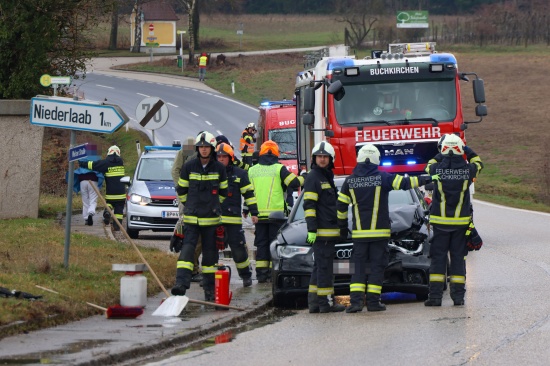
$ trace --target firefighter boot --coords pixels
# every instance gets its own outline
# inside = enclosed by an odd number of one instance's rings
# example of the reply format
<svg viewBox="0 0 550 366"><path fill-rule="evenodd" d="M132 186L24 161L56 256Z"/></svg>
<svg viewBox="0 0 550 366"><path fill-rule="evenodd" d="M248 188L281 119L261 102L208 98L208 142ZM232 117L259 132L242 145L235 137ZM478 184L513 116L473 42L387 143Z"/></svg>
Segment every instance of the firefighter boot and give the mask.
<svg viewBox="0 0 550 366"><path fill-rule="evenodd" d="M465 284L461 283L451 283L450 286L450 296L455 306L459 306L464 305Z"/></svg>
<svg viewBox="0 0 550 366"><path fill-rule="evenodd" d="M380 294L367 292L366 297L366 303L367 311L371 312L376 311L384 311L387 309L386 308L385 304L381 303L380 300Z"/></svg>
<svg viewBox="0 0 550 366"><path fill-rule="evenodd" d="M361 312L364 306L364 292L354 291L350 293L350 306L346 308L346 313L352 313Z"/></svg>
<svg viewBox="0 0 550 366"><path fill-rule="evenodd" d="M191 272L190 271L186 269L178 268L176 274L176 282L175 286L171 289L171 294L177 296L181 296L185 295L186 291L189 287L190 279Z"/></svg>
<svg viewBox="0 0 550 366"><path fill-rule="evenodd" d="M319 310L320 313L339 312L346 310L346 309L343 305L334 303L334 299L332 299L332 306L329 300L328 296L318 296Z"/></svg>
<svg viewBox="0 0 550 366"><path fill-rule="evenodd" d="M260 283L264 283L268 281L269 277L269 269L267 268L256 268L256 276L259 284Z"/></svg>
<svg viewBox="0 0 550 366"><path fill-rule="evenodd" d="M318 296L316 292L308 292L308 303L309 313L319 313L320 309L319 308Z"/></svg>
<svg viewBox="0 0 550 366"><path fill-rule="evenodd" d="M430 282L429 287L429 294L428 299L424 302L425 306L441 306L442 302L442 296L443 292L444 284L443 282Z"/></svg>
<svg viewBox="0 0 550 366"><path fill-rule="evenodd" d="M111 220L111 216L109 211L106 208L103 213L103 221L105 225L109 225Z"/></svg>
<svg viewBox="0 0 550 366"><path fill-rule="evenodd" d="M246 267L241 269L238 269L239 275L242 278L243 282L243 287L250 287L252 284L252 274L249 266Z"/></svg>
<svg viewBox="0 0 550 366"><path fill-rule="evenodd" d="M214 302L215 300L215 277L214 273L209 273L207 274L203 273L203 288L205 297L205 301Z"/></svg>

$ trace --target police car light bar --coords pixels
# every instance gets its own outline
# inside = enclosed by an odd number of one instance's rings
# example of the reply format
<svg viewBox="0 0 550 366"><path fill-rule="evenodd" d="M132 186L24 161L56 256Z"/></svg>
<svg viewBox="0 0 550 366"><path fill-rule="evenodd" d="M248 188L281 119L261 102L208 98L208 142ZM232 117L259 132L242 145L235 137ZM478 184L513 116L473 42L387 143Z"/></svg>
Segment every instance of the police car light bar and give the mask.
<svg viewBox="0 0 550 366"><path fill-rule="evenodd" d="M177 151L181 149L181 146L175 146L177 147L169 146L145 146L144 148L147 152L155 150L173 150Z"/></svg>

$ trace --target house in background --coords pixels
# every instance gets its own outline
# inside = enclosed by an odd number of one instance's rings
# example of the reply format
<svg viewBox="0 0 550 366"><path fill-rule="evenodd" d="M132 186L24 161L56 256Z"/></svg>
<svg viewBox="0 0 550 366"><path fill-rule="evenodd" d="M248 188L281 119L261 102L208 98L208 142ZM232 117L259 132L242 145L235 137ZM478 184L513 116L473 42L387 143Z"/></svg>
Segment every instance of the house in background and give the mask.
<svg viewBox="0 0 550 366"><path fill-rule="evenodd" d="M141 5L141 21L139 25L142 33L141 45L140 52L148 52L152 45L154 53L176 53L176 42L177 38L176 31L176 23L179 19L176 14L172 6L163 0L155 0L157 1L148 2ZM135 8L131 15L130 41L132 48L135 42Z"/></svg>

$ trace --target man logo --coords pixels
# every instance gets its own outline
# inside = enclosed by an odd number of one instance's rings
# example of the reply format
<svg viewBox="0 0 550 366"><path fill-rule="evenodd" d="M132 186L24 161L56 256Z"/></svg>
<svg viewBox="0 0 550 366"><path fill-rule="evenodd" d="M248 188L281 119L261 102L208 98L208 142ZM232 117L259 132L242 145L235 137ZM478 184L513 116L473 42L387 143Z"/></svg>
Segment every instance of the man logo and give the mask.
<svg viewBox="0 0 550 366"><path fill-rule="evenodd" d="M403 148L405 149L396 149L384 150L384 155L387 156L399 156L410 155L414 155L414 149L409 149Z"/></svg>

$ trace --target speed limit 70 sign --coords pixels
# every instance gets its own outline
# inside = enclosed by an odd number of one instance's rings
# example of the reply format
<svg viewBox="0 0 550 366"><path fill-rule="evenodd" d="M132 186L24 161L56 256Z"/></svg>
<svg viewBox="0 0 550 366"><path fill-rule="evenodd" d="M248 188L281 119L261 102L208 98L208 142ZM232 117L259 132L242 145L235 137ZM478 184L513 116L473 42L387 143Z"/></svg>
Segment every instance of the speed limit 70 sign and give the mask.
<svg viewBox="0 0 550 366"><path fill-rule="evenodd" d="M160 98L156 97L149 97L142 100L138 105L136 111L136 118L141 126L147 129L153 130L162 127L167 121L169 117L169 113L168 108L164 102Z"/></svg>

